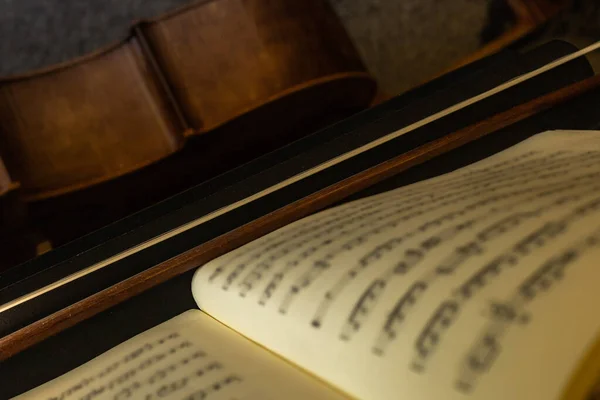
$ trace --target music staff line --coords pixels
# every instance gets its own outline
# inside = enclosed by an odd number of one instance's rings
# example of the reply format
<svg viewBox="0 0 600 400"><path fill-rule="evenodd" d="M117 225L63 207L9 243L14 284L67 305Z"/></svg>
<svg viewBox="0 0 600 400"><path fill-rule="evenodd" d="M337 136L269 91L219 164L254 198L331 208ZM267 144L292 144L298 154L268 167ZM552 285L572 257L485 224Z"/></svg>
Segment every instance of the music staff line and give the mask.
<svg viewBox="0 0 600 400"><path fill-rule="evenodd" d="M446 257L433 269L418 279L415 284L408 289L406 293L395 305L388 317L373 349L375 354L383 355L385 349L397 336L408 315L408 310L414 306L420 296L439 278L451 274L472 257L483 254L486 250L485 245L488 241L504 235L517 228L524 222L544 214L571 201L573 202L579 200L584 196L596 193L600 186L590 188L584 187L583 193L566 195L534 210L528 211L520 211L507 216L480 231L474 235L474 239L457 246L453 252ZM575 185L570 184L563 187L536 195L526 201L530 201L563 192L572 190ZM349 338L348 329L353 328L357 331L360 326L355 325L365 322L356 320L357 316L351 314L348 319L346 330L343 334ZM376 296L371 296L370 302L376 302L377 298L382 293L378 292ZM522 203L507 205L505 212ZM360 313L363 319L369 313ZM391 274L393 270L386 273Z"/></svg>
<svg viewBox="0 0 600 400"><path fill-rule="evenodd" d="M589 251L598 250L600 243L600 228L582 239L578 239L557 255L551 257L537 268L520 283L512 295L508 296L507 300L492 304L491 322L482 329L473 345L467 352L462 363L461 371L455 383L456 390L466 393L472 391L478 380L483 374L489 371L501 353L501 340L508 332L511 326L518 322L529 323L530 319L527 307L543 294L547 293L564 279L568 268L572 266L575 261L583 256Z"/></svg>
<svg viewBox="0 0 600 400"><path fill-rule="evenodd" d="M401 210L410 209L419 206L422 202L417 202L407 207L405 202L391 202L387 199L360 209L361 213L357 212L344 219L331 219L316 225L313 225L306 231L299 232L288 239L283 239L272 245L268 246L260 253L252 257L255 260L265 255L269 261L259 263L253 268L258 269L267 269L271 264L287 254L292 250L296 250L316 238L319 238L331 233L337 233L338 236L348 233L345 228L350 225L367 219L371 217L378 216L372 221L378 221L389 217L396 214L398 208ZM225 282L222 287L225 291L230 287L233 282L243 271L248 266L249 262L242 262L228 275ZM287 245L279 254L269 254L270 251L275 250L282 245ZM245 276L252 277L254 269ZM323 245L328 245L330 239L326 239ZM366 224L360 224L357 229L368 225ZM318 229L326 227L325 231L319 231ZM387 214L377 215L387 211ZM300 239L294 242L290 239ZM383 204L384 208L378 207ZM242 282L241 286L245 286Z"/></svg>
<svg viewBox="0 0 600 400"><path fill-rule="evenodd" d="M418 336L415 342L415 354L411 366L414 371L422 371L430 358L440 344L443 335L451 327L458 317L462 304L470 300L494 279L500 275L505 269L517 266L522 258L530 255L546 246L555 239L566 233L572 225L590 214L597 212L600 208L600 197L599 197L574 210L565 217L545 223L533 233L522 239L481 268L455 290L454 294L439 305L429 319L425 327Z"/></svg>
<svg viewBox="0 0 600 400"><path fill-rule="evenodd" d="M394 219L381 226L376 227L371 230L353 237L343 244L314 262L311 267L293 283L281 303L279 309L280 313L285 314L293 301L299 294L301 290L307 287L325 270L329 268L334 257L343 252L350 251L355 247L363 244L372 237L382 232L396 227L401 223L429 212L435 211L445 206L453 204L469 198L474 195L470 192L469 194L447 204L442 203L425 210L419 211L407 216L403 216ZM489 197L465 207L465 212L471 212L496 202L502 198L513 197L520 194L531 192L538 188L529 188L524 190ZM439 226L441 222L446 222L464 214L457 212L451 212L425 224L415 230L403 235L410 237L417 233L421 233L433 227ZM545 175L536 175L529 180L521 180L522 184L539 181L546 177L555 176L552 172ZM484 194L488 194L497 190L503 186L501 185L487 189ZM548 183L539 188L544 189L548 187ZM589 166L595 166L595 162L590 162ZM594 159L598 159L599 154L595 154ZM597 176L598 172L592 175ZM509 185L510 188L515 185Z"/></svg>
<svg viewBox="0 0 600 400"><path fill-rule="evenodd" d="M255 250L264 246L264 241L260 240L252 243L250 247L247 246L240 248L238 252L233 252L233 257L224 261L230 264L236 259L240 258ZM528 162L516 164L511 167L509 161L514 161L511 159L471 173L467 175L475 175L475 172L487 172L492 171L495 176L503 170L493 169L502 165L509 165L509 168L520 168L528 164ZM357 207L356 201L345 206L340 207L340 209L329 214L329 218L333 218L338 215L342 215L352 211ZM421 198L431 196L431 193L418 187L408 193L402 193L403 196L409 196L413 194L417 195L421 194ZM283 239L288 241L289 237L285 235L294 232L304 228L313 221L309 220L291 230L282 233ZM209 282L213 282L225 269L225 265L220 264L213 272L209 278ZM443 190L447 187L453 187L454 178L451 182L441 181L438 185L434 185L433 189ZM375 198L371 201L380 203L385 200L385 196L389 193L374 196ZM268 235L264 238L271 241L281 239L281 235ZM263 253L260 251L245 262L241 264L245 264L259 257ZM565 154L565 152L560 151L547 156L551 158ZM529 152L519 158L515 158L515 160L529 157L537 152ZM461 175L455 178L458 181L462 180L463 176ZM532 161L535 162L539 161L539 158ZM293 235L294 238L299 235Z"/></svg>
<svg viewBox="0 0 600 400"><path fill-rule="evenodd" d="M294 233L291 237L284 237L273 243L263 248L263 249L237 265L234 269L227 277L225 282L222 286L225 291L232 285L235 280L252 261L255 261L281 245L287 243L293 246L292 239L301 238L305 234L313 235L315 229L321 228L324 225L329 225L332 221L326 220L322 223ZM416 199L414 206L423 206L437 200L431 193L426 193L423 197ZM474 189L479 182L481 189L486 188L491 184L497 184L503 180L485 178L483 181L473 182ZM555 169L560 170L569 159L564 159L556 165L547 166L544 171L551 171ZM381 204L385 204L390 201L382 198L380 202L365 206L369 209L373 208ZM452 196L453 191L443 196L438 197L437 201ZM504 177L508 180L513 179L517 179L523 176L522 174L519 176L514 176ZM393 204L377 211L382 212L386 211L391 207L396 206ZM534 170L529 172L533 176L539 177L538 171ZM453 193L463 193L465 190L461 190ZM426 197L430 198L427 202L422 200ZM210 278L216 277L214 271ZM415 207L406 207L407 210ZM356 218L362 217L359 214ZM405 205L406 201L401 204Z"/></svg>

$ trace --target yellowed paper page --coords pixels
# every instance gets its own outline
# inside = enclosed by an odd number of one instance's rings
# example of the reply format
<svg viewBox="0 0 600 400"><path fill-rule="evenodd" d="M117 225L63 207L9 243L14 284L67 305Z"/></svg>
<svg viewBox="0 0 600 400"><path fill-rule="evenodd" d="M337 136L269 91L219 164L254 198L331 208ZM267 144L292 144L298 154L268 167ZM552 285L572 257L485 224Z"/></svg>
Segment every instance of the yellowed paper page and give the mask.
<svg viewBox="0 0 600 400"><path fill-rule="evenodd" d="M576 368L600 333L600 132L555 131L543 133L486 160L445 175L331 209L296 222L209 263L198 271L193 282L194 297L201 308L221 321L354 396L365 399L560 399Z"/></svg>
<svg viewBox="0 0 600 400"><path fill-rule="evenodd" d="M273 399L342 399L341 395L282 360L237 334L200 311L190 310L123 343L82 366L19 397L19 399L86 399L195 399L250 399L254 400Z"/></svg>

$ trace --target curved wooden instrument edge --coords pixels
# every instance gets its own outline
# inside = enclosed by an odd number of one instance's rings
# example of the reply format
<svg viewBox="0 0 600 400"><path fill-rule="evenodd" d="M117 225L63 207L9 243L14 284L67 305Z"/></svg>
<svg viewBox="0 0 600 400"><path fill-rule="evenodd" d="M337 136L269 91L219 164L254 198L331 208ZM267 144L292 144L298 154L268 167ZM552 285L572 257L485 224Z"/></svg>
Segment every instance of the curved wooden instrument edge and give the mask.
<svg viewBox="0 0 600 400"><path fill-rule="evenodd" d="M340 73L311 80L287 89L278 94L267 99L263 102L252 107L241 111L232 117L233 120L263 107L267 107L271 104L281 100L286 97L294 95L302 95L302 92L308 89L313 89L323 86L325 87L332 82L351 81L361 81L365 83L366 92L375 94L377 84L368 73L352 72L347 73ZM91 179L87 181L53 190L48 190L41 193L24 193L23 197L25 201L30 202L40 201L69 193L118 178L153 164L165 158L160 156L127 166L128 168L113 174ZM197 130L190 128L183 131L182 136L186 139L190 137L209 133L229 123L228 120L201 130ZM368 94L364 97L366 98L371 96Z"/></svg>

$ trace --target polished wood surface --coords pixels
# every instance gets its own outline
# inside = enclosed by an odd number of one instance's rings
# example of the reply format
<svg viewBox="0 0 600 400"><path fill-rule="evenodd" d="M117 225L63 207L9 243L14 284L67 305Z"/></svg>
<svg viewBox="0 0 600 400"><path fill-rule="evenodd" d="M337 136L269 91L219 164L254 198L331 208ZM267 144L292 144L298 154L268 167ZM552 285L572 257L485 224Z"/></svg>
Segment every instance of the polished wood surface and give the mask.
<svg viewBox="0 0 600 400"><path fill-rule="evenodd" d="M263 104L278 98L282 92L325 77L333 77L341 73L355 73L368 79L361 61L338 19L325 1L317 0L299 1L233 0L219 0L175 12L155 21L143 23L138 31L143 33L187 120L194 129L208 131Z"/></svg>
<svg viewBox="0 0 600 400"><path fill-rule="evenodd" d="M124 174L165 157L183 146L183 138L181 126L168 108L159 87L151 75L151 69L140 48L139 41L133 38L118 46L105 50L74 63L29 76L0 81L0 148L12 176L19 181L25 194L32 199L61 194Z"/></svg>
<svg viewBox="0 0 600 400"><path fill-rule="evenodd" d="M59 245L201 182L368 106L377 88L327 0L210 0L198 2L155 19L136 23L127 39L79 59L29 74L0 79L0 155L13 179L20 184L22 197L29 203L31 215L52 242ZM88 218L90 207L98 211Z"/></svg>
<svg viewBox="0 0 600 400"><path fill-rule="evenodd" d="M207 262L246 243L283 226L335 203L355 193L419 164L530 117L538 113L577 98L587 93L600 89L600 76L594 76L503 112L395 157L317 192L288 204L274 212L259 218L248 224L227 233L140 273L0 339L0 360L7 358L42 340L146 290Z"/></svg>

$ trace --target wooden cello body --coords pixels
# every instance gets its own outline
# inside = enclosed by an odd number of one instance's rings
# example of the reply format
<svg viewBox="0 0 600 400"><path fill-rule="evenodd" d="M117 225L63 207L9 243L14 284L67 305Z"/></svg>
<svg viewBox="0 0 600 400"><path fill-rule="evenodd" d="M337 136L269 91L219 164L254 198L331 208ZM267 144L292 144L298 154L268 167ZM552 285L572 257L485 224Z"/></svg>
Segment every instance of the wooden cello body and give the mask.
<svg viewBox="0 0 600 400"><path fill-rule="evenodd" d="M76 60L32 73L0 80L0 153L12 178L19 183L33 219L43 223L42 230L56 244L60 244L281 146L327 123L367 106L374 95L375 86L335 14L323 0L297 2L280 0L213 0L199 2L156 19L135 24L129 37L121 42Z"/></svg>

